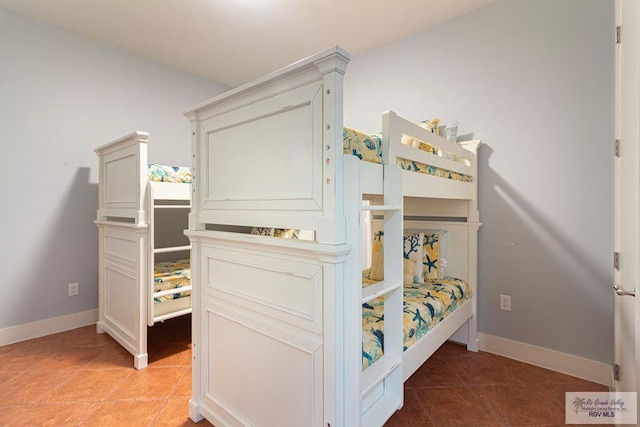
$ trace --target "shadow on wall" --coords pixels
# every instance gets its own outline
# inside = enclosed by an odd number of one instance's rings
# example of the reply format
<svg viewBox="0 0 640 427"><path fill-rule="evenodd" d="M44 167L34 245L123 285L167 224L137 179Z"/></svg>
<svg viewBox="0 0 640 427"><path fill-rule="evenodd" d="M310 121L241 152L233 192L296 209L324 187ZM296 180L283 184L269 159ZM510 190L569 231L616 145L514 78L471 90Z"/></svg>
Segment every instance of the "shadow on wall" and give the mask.
<svg viewBox="0 0 640 427"><path fill-rule="evenodd" d="M613 297L610 291L612 275L596 261L599 252L610 253L597 239L598 234L605 235L609 225L591 228L593 246L583 245L563 229L560 223L547 215L534 203L526 199L508 182L488 165L493 150L486 143L479 152L479 200L482 225L479 236L479 315L481 332L598 360L609 361L612 357ZM512 312L499 311L498 304L500 294L512 295Z"/></svg>
<svg viewBox="0 0 640 427"><path fill-rule="evenodd" d="M0 328L38 321L80 312L97 308L98 282L98 233L94 222L98 201L98 185L89 182L90 168L82 167L77 170L70 185L57 206L50 207L42 206L42 215L50 218L42 221L44 231L34 246L29 265L30 273L24 279L23 284L18 292L20 296L15 303L8 307L12 314L4 318L11 321L11 325L0 325ZM68 284L79 282L79 296L68 297ZM53 181L48 184L53 190L57 184Z"/></svg>

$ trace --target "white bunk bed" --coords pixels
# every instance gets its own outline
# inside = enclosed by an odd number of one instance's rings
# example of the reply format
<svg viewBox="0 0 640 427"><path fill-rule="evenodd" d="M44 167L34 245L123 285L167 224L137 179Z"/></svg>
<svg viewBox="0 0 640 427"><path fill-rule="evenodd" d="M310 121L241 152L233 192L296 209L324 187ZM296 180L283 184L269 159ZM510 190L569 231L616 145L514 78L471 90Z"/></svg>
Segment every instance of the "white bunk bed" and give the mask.
<svg viewBox="0 0 640 427"><path fill-rule="evenodd" d="M338 46L188 109L186 113L192 124L193 180L193 205L187 233L192 242L193 318L193 371L190 416L195 422L205 417L217 426L381 426L403 403L403 382L444 342L454 335L477 352L476 298L478 209L476 151L478 140L464 147L447 141L389 112L382 116L382 164L366 163L351 155L343 155L342 80L350 56ZM439 229L449 231L449 274L468 281L472 297L415 343L403 352L403 228ZM379 227L384 229L384 280L363 289L361 261L363 210L380 215ZM384 355L367 369L362 368L363 303L384 296ZM315 241L291 240L222 231L227 226L290 228L315 231ZM397 157L466 175L469 183L402 170L396 164ZM438 156L401 144L402 136L415 138L453 156ZM368 199L372 204L366 207L361 200Z"/></svg>
<svg viewBox="0 0 640 427"><path fill-rule="evenodd" d="M190 177L183 167L177 170L183 175L173 178L174 168L147 164L148 133L138 131L94 149L99 158L99 207L96 221L99 231L99 319L97 325L97 333L108 333L134 356L134 365L137 370L148 366L147 327L171 318L191 313L191 290L189 264L191 245L183 233L188 223L188 214L191 208L191 192ZM161 179L175 182L158 182L148 176L161 173Z"/></svg>

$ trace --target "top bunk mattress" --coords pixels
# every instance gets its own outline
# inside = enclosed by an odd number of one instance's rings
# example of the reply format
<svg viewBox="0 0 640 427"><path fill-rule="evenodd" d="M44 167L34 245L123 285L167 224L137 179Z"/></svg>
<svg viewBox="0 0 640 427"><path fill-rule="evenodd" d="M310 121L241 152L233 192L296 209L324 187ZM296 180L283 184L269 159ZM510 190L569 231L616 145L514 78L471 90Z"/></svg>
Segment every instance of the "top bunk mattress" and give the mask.
<svg viewBox="0 0 640 427"><path fill-rule="evenodd" d="M187 184L191 183L192 176L190 167L171 166L155 164L148 164L148 180L154 182L182 183Z"/></svg>
<svg viewBox="0 0 640 427"><path fill-rule="evenodd" d="M373 134L369 135L352 128L344 127L343 132L343 153L353 155L364 161L381 164L383 164L382 139L380 134ZM460 173L444 169L402 158L398 158L396 163L401 169L440 177L452 180L466 182L471 182L473 177ZM439 155L438 149L424 142L418 142L417 147L422 150L437 156ZM414 142L412 138L408 141L403 136L403 143L410 145L408 142Z"/></svg>

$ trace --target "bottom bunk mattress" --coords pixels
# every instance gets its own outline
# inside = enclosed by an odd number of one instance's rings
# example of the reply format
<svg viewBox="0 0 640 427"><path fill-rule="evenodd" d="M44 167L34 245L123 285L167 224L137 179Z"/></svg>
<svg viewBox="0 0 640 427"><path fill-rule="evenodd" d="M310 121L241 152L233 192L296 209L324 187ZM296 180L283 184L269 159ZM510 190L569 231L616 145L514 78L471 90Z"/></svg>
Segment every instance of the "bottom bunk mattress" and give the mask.
<svg viewBox="0 0 640 427"><path fill-rule="evenodd" d="M190 259L184 259L182 260L157 263L154 266L154 292L158 292L175 289L177 292L166 295L158 296L154 296L154 303L158 304L180 298L190 296L190 291L179 292L180 287L190 286Z"/></svg>
<svg viewBox="0 0 640 427"><path fill-rule="evenodd" d="M404 284L403 300L404 351L425 335L442 320L455 311L458 307L471 298L471 290L468 284L463 280L446 277L448 278L426 280L424 284ZM384 344L384 297L380 297L362 305L362 326L363 330L362 355L363 370L383 356ZM364 286L376 283L369 279L363 278Z"/></svg>

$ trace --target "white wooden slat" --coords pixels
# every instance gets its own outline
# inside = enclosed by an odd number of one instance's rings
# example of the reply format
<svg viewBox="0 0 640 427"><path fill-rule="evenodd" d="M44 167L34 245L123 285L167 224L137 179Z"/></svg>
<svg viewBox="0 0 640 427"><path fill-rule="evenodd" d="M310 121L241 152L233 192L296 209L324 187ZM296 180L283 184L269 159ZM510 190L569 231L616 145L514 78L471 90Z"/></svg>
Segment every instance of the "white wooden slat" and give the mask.
<svg viewBox="0 0 640 427"><path fill-rule="evenodd" d="M168 295L179 294L177 293L187 292L192 290L192 286L182 286L184 287L174 288L170 289L156 292L154 292L153 297L156 298Z"/></svg>
<svg viewBox="0 0 640 427"><path fill-rule="evenodd" d="M374 299L387 294L395 290L402 288L402 283L396 282L381 281L375 284L363 288L362 295L362 304L367 303Z"/></svg>
<svg viewBox="0 0 640 427"><path fill-rule="evenodd" d="M185 251L191 250L192 246L190 245L186 245L184 246L180 246L161 248L154 248L153 251L154 254L165 253L169 253Z"/></svg>

